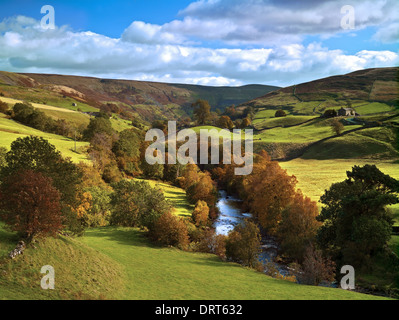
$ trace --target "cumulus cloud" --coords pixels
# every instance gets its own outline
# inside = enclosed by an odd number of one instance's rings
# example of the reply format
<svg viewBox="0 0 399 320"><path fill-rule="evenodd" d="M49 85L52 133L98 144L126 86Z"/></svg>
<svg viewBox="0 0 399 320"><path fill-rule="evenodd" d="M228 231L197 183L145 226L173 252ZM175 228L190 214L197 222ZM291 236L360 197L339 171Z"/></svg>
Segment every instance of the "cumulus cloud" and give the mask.
<svg viewBox="0 0 399 320"><path fill-rule="evenodd" d="M209 85L239 85L251 83L260 83L285 86L335 74L341 74L364 68L390 66L396 65L399 61L397 53L389 51L363 51L350 55L341 50L330 50L319 43L314 43L306 46L300 43L293 43L267 48L211 48L191 43L189 39L173 33L145 23L137 23L127 29L120 39L116 39L92 32L75 32L65 27L44 30L40 28L40 22L30 18L20 16L4 20L0 25L0 69L19 72L36 72L94 76L106 78L118 78Z"/></svg>
<svg viewBox="0 0 399 320"><path fill-rule="evenodd" d="M261 45L267 45L299 42L305 35L318 35L325 36L347 32L341 28L341 20L344 16L341 12L342 7L349 4L354 8L355 18L355 26L357 30L372 26L377 27L394 21L398 22L399 1L393 0L353 0L349 2L345 0L329 0L323 1L311 0L307 1L287 0L200 0L192 3L180 13L185 19L163 25L161 28L170 32L181 33L187 37L191 35L198 36L199 31L203 31L202 38L211 40L216 38L231 43L249 43ZM209 32L211 30L217 30L215 35L215 31Z"/></svg>

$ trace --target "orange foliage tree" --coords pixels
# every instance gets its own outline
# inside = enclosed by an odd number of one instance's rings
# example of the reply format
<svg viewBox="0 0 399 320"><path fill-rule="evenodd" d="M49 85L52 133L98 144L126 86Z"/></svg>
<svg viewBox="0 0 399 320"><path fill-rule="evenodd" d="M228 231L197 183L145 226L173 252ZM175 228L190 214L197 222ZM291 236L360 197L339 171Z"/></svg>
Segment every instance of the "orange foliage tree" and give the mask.
<svg viewBox="0 0 399 320"><path fill-rule="evenodd" d="M153 226L150 230L150 237L161 244L166 245L174 246L178 247L183 250L187 249L189 242L189 237L187 227L183 220L170 212L165 213L156 220Z"/></svg>
<svg viewBox="0 0 399 320"><path fill-rule="evenodd" d="M209 208L206 202L201 200L199 200L196 205L194 211L192 212L192 216L193 220L197 227L198 226L205 226L207 223L209 215Z"/></svg>
<svg viewBox="0 0 399 320"><path fill-rule="evenodd" d="M300 190L298 190L291 202L282 212L282 219L278 229L278 234L283 252L293 259L297 260L298 262L302 262L305 254L306 247L310 245L315 239L317 231L321 224L315 219L318 215L318 210L316 202L311 200L309 197L304 196Z"/></svg>
<svg viewBox="0 0 399 320"><path fill-rule="evenodd" d="M295 189L297 181L296 177L288 175L286 171L281 168L277 161L272 161L269 155L264 151L262 151L254 164L252 174L245 177L243 183L244 193L243 197L248 208L258 220L262 227L266 229L271 236L276 233L278 225L282 218L282 211L292 200L295 194Z"/></svg>

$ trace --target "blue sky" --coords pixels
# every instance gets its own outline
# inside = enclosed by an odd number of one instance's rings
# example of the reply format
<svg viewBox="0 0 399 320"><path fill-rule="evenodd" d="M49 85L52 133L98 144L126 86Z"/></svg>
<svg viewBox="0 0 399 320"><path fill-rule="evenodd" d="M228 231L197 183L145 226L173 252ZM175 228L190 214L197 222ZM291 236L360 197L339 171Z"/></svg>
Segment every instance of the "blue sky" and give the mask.
<svg viewBox="0 0 399 320"><path fill-rule="evenodd" d="M107 1L103 0L88 0L72 1L60 0L54 1L19 0L15 1L1 1L0 20L15 15L25 15L39 20L44 16L40 12L42 5L51 5L55 8L57 16L57 25L70 25L73 29L78 31L87 30L113 37L119 37L122 33L133 21L138 20L158 24L162 24L177 18L179 10L187 6L191 1L180 0L176 1L154 0Z"/></svg>
<svg viewBox="0 0 399 320"><path fill-rule="evenodd" d="M399 61L398 42L399 37L398 0L328 0L324 1L312 0L303 1L289 0L199 0L195 1L181 0L175 1L155 0L107 1L102 0L68 1L63 0L51 1L22 0L18 1L0 1L0 70L19 72L31 72L69 74L113 78L212 85L238 85L257 83L286 86L327 76L346 73L365 68L397 66ZM52 5L55 11L55 29L42 30L40 23L43 16L40 12L42 5ZM347 16L341 12L342 7L349 4L353 9L354 29L344 30L340 21Z"/></svg>

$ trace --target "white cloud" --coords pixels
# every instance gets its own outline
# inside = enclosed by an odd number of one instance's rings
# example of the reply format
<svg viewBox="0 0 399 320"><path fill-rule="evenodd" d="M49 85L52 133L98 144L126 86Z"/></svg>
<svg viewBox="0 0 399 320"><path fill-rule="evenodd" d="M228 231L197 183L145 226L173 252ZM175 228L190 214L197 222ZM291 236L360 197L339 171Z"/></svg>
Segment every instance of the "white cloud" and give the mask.
<svg viewBox="0 0 399 320"><path fill-rule="evenodd" d="M209 85L238 85L252 83L261 83L285 86L335 74L339 74L370 67L380 67L398 65L398 54L390 51L370 51L364 50L352 55L346 54L340 50L330 50L319 44L311 44L307 46L297 43L283 45L270 48L211 48L178 41L173 43L154 40L163 31L150 25L136 23L135 30L144 29L144 40L132 40L140 37L126 39L127 33L119 40L91 32L74 32L64 27L44 31L38 27L39 21L24 17L18 17L0 22L0 69L19 72L35 72L83 75L110 78L118 78Z"/></svg>
<svg viewBox="0 0 399 320"><path fill-rule="evenodd" d="M341 19L345 16L341 12L341 8L345 5L350 5L354 8L355 16L355 29L359 30L371 26L379 28L394 21L398 22L399 2L395 0L351 0L349 4L346 0L307 1L289 0L248 0L244 1L238 0L200 0L190 4L186 9L179 12L185 19L167 24L161 27L175 33L180 33L186 36L196 36L202 31L201 38L209 40L216 39L231 43L266 45L300 42L303 37L309 35L318 35L322 37L327 37L344 32L349 32L341 28Z"/></svg>
<svg viewBox="0 0 399 320"><path fill-rule="evenodd" d="M399 40L399 22L394 22L390 24L381 28L377 31L373 37L374 40L379 41L385 43L397 43Z"/></svg>

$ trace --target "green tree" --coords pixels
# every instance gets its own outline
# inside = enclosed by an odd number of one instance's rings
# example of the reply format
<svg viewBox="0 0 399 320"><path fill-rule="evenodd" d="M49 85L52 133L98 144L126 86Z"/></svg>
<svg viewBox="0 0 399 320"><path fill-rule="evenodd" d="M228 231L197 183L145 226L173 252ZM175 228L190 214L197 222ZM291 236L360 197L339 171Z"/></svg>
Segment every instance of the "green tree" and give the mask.
<svg viewBox="0 0 399 320"><path fill-rule="evenodd" d="M383 173L374 165L366 165L362 167L356 165L347 174L347 179L342 182L333 184L320 199L323 206L321 213L317 219L323 223L317 234L317 243L337 261L350 264L354 267L369 263L371 258L384 249L391 236L393 221L391 213L387 210L386 206L398 203L399 181Z"/></svg>
<svg viewBox="0 0 399 320"><path fill-rule="evenodd" d="M156 220L163 214L171 210L171 205L165 198L163 192L159 189L152 188L147 182L141 181L121 180L121 181L113 185L114 191L111 197L112 214L111 217L111 224L132 227L138 226L151 228Z"/></svg>
<svg viewBox="0 0 399 320"><path fill-rule="evenodd" d="M88 126L85 131L84 129L83 136L86 141L90 141L94 136L97 133L103 133L107 135L112 136L114 132L110 119L108 117L100 116L99 117L91 118Z"/></svg>
<svg viewBox="0 0 399 320"><path fill-rule="evenodd" d="M244 265L251 267L255 267L257 263L257 258L260 251L261 238L259 229L255 223L250 220L246 219L244 222L236 226L232 232L230 232L226 241L226 256L234 261L240 262Z"/></svg>
<svg viewBox="0 0 399 320"><path fill-rule="evenodd" d="M1 169L1 168L6 166L7 162L6 161L6 157L7 149L3 147L0 147L0 171Z"/></svg>
<svg viewBox="0 0 399 320"><path fill-rule="evenodd" d="M211 108L207 100L198 99L195 103L191 104L194 109L194 119L197 121L198 125L204 125L208 122L211 117Z"/></svg>
<svg viewBox="0 0 399 320"><path fill-rule="evenodd" d="M56 148L46 140L40 137L28 136L29 137L19 138L12 142L10 151L6 155L6 159L7 165L2 168L0 175L2 179L12 175L18 171L28 169L39 172L52 179L54 187L61 192L61 201L66 204L71 205L76 204L76 196L82 181L82 171L69 159L64 159Z"/></svg>
<svg viewBox="0 0 399 320"><path fill-rule="evenodd" d="M115 155L117 163L119 168L128 174L132 175L139 171L140 157L140 146L143 140L143 136L134 129L128 129L123 131L119 135L119 139L115 141L113 145L112 150Z"/></svg>
<svg viewBox="0 0 399 320"><path fill-rule="evenodd" d="M331 127L333 132L337 135L340 135L344 129L344 125L337 119L334 119L331 123Z"/></svg>
<svg viewBox="0 0 399 320"><path fill-rule="evenodd" d="M286 116L286 112L283 110L277 110L275 114L275 117L284 117Z"/></svg>

